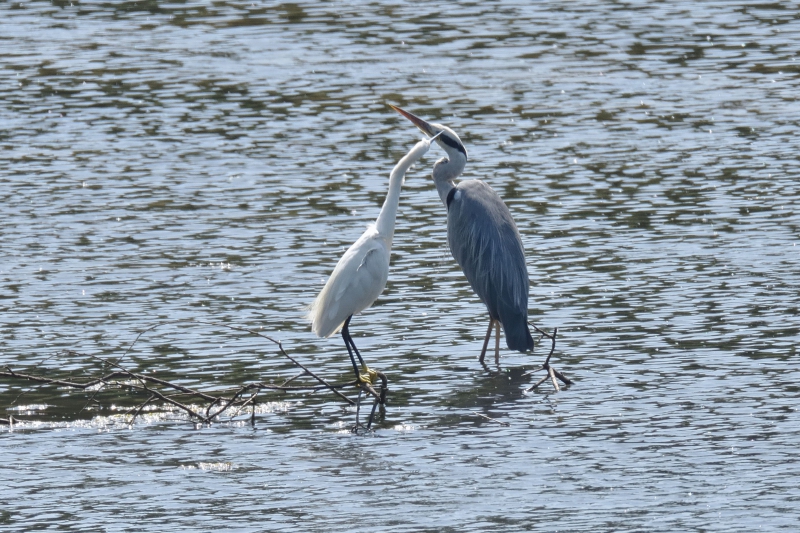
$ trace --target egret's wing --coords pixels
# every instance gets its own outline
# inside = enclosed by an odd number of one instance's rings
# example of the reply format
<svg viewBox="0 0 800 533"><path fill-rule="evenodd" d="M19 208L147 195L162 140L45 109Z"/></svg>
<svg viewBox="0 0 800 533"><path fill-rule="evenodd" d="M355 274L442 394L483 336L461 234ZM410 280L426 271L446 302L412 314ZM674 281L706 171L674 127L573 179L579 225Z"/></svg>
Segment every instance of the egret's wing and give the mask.
<svg viewBox="0 0 800 533"><path fill-rule="evenodd" d="M312 322L312 329L318 336L326 337L336 332L350 315L355 314L369 307L385 288L389 267L389 251L384 240L373 231L369 231L352 245L340 260L320 294L312 305L309 317Z"/></svg>
<svg viewBox="0 0 800 533"><path fill-rule="evenodd" d="M377 242L355 258L351 266L361 259L355 270L349 269L348 283L340 283L334 300L340 301L345 298L349 301L355 302L370 299L361 309L354 310L353 314L358 312L369 306L383 290L388 276L388 261L384 270L380 256L384 248ZM370 298L374 293L374 297ZM356 303L355 307L359 307Z"/></svg>

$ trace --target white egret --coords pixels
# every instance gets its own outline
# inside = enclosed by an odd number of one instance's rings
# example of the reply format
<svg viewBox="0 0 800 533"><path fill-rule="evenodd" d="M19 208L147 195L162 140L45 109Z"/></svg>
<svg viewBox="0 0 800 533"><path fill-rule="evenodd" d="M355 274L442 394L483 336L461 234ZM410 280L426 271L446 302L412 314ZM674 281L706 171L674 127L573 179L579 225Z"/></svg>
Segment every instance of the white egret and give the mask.
<svg viewBox="0 0 800 533"><path fill-rule="evenodd" d="M312 330L318 337L328 337L340 330L351 360L358 382L374 383L377 374L368 368L358 350L349 332L349 326L352 316L371 306L385 288L388 277L391 249L401 188L406 172L416 162L429 150L433 137L418 142L396 165L390 175L388 193L375 224L368 227L363 234L342 256L322 290L310 307L308 317L312 325ZM356 363L353 353L359 358L360 368Z"/></svg>

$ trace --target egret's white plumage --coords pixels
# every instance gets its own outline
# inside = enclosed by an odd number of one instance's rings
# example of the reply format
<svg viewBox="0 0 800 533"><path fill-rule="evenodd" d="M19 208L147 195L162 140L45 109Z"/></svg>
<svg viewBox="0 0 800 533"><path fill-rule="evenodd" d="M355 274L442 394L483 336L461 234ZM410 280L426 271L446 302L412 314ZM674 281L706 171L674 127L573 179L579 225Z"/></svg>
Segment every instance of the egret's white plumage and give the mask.
<svg viewBox="0 0 800 533"><path fill-rule="evenodd" d="M382 236L372 224L367 230L345 253L337 264L328 281L312 305L308 317L312 323L312 330L318 337L328 337L337 332L349 316L359 313L370 306L378 297L385 287L388 277L392 236Z"/></svg>
<svg viewBox="0 0 800 533"><path fill-rule="evenodd" d="M308 317L312 325L312 330L318 337L328 337L342 329L342 335L359 379L366 379L365 374L361 374L350 351L351 345L360 359L362 359L348 332L349 318L371 306L384 289L388 278L390 256L401 187L407 170L429 150L431 139L425 139L420 141L399 161L390 174L388 193L376 222L348 249L339 261L321 292L310 307Z"/></svg>

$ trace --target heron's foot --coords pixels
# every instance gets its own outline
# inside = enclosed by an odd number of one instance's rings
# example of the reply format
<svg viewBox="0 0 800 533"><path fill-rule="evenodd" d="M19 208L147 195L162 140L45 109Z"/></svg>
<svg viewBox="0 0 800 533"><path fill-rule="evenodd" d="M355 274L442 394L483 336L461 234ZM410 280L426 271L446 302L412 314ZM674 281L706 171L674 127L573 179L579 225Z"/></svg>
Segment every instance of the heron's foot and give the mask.
<svg viewBox="0 0 800 533"><path fill-rule="evenodd" d="M361 371L358 376L357 381L357 385L366 384L372 385L376 383L379 378L377 371L371 369L365 364L361 366Z"/></svg>
<svg viewBox="0 0 800 533"><path fill-rule="evenodd" d="M532 391L537 388L543 383L549 379L557 393L560 390L558 379L568 386L574 383L569 379L558 371L547 362L538 370L544 370L548 373L535 384L527 389L526 392Z"/></svg>

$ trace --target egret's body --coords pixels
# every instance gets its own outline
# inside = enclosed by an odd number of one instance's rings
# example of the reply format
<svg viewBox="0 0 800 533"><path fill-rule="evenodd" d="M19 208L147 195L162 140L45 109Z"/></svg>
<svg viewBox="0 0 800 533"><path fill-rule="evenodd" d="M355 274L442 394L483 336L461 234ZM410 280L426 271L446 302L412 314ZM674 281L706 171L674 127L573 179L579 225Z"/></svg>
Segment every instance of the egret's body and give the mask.
<svg viewBox="0 0 800 533"><path fill-rule="evenodd" d="M401 188L406 171L427 152L430 146L430 138L419 142L399 161L390 174L389 189L378 218L342 256L322 290L310 307L308 317L312 325L312 330L318 337L329 337L341 329L343 339L348 350L358 381L373 381L374 375L366 366L349 333L349 323L353 315L371 306L384 289L388 278L391 249ZM361 369L356 365L353 350L361 363Z"/></svg>
<svg viewBox="0 0 800 533"><path fill-rule="evenodd" d="M388 278L389 263L392 241L392 236L382 235L374 226L370 226L365 232L344 254L337 264L329 279L312 306L309 317L312 322L312 330L318 337L329 337L340 329L349 316L356 314L371 306L384 289Z"/></svg>
<svg viewBox="0 0 800 533"><path fill-rule="evenodd" d="M486 306L490 319L480 358L482 364L492 332L496 328L495 360L499 362L499 327L503 328L508 348L522 352L532 350L534 345L528 325L528 302L529 280L522 241L508 207L490 186L479 180L464 180L456 185L454 181L462 173L467 161L467 152L458 135L451 129L440 124L431 124L399 108L391 106L428 135L437 135L437 144L444 149L448 156L437 161L433 170L433 179L441 200L447 209L448 243L452 253L473 289Z"/></svg>

